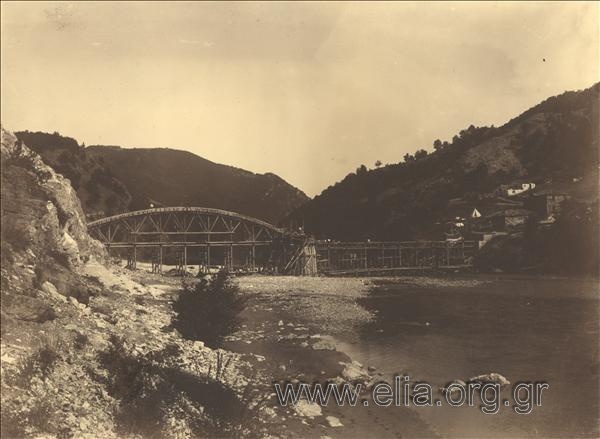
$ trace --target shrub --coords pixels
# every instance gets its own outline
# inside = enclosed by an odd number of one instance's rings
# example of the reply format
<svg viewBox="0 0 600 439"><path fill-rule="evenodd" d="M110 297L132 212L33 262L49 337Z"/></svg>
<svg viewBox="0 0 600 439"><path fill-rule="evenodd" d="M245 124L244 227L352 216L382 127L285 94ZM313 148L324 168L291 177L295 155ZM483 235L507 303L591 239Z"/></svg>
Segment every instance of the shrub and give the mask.
<svg viewBox="0 0 600 439"><path fill-rule="evenodd" d="M7 384L19 389L2 395L2 404L0 428L0 437L33 437L41 434L55 436L59 433L54 422L56 410L56 401L48 398L46 392L46 387L42 385L40 390L39 384L49 377L60 357L59 352L64 349L61 341L48 337L43 343L41 347L28 356L22 359L17 365L17 370L13 373L7 374L5 379ZM37 383L37 390L32 390Z"/></svg>
<svg viewBox="0 0 600 439"><path fill-rule="evenodd" d="M115 413L116 429L119 437L163 437L164 432L172 430L172 426L169 419L174 417L188 426L192 437L230 437L233 430L238 429L239 415L245 407L233 392L209 377L199 377L169 366L181 353L181 348L175 344L170 344L159 350L151 351L144 355L135 355L132 347L125 346L123 338L112 335L108 349L99 354L100 365L108 372L103 379L109 393L120 402Z"/></svg>
<svg viewBox="0 0 600 439"><path fill-rule="evenodd" d="M176 314L172 323L174 328L180 332L184 338L192 340L203 340L208 347L219 347L222 343L224 337L234 332L238 327L240 322L239 317L240 312L244 309L246 301L239 293L238 288L231 281L229 275L224 271L220 271L213 280L209 282L203 279L192 288L184 287L177 300L173 303L173 308Z"/></svg>
<svg viewBox="0 0 600 439"><path fill-rule="evenodd" d="M21 361L18 365L17 373L7 378L11 384L24 388L28 388L33 378L38 377L43 380L48 377L52 371L59 356L57 347L50 343L46 343L36 351Z"/></svg>
<svg viewBox="0 0 600 439"><path fill-rule="evenodd" d="M36 398L32 400L27 409L19 405L11 405L1 410L0 437L12 438L33 437L32 432L43 433L54 433L51 424L51 420L55 412L55 408L50 400Z"/></svg>

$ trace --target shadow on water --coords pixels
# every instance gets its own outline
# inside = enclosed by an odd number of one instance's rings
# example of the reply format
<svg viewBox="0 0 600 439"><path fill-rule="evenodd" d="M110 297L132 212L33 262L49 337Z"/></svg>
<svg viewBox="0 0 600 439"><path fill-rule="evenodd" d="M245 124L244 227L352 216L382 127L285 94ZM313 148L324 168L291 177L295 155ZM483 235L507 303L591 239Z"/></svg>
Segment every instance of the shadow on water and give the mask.
<svg viewBox="0 0 600 439"><path fill-rule="evenodd" d="M375 286L367 297L358 302L377 317L356 332L357 340L351 344L352 356L376 367L388 376L398 373L409 373L413 382L419 379L429 382L435 388L455 379L465 380L480 373L501 372L513 383L520 381L544 381L549 383L550 389L544 394L541 407L536 407L530 415L517 415L509 406L496 415L484 415L474 408L427 408L418 410L442 435L452 437L598 437L598 350L599 343L598 282L563 279L533 278L508 278L492 279L480 278L472 282L424 282L407 283L376 281Z"/></svg>

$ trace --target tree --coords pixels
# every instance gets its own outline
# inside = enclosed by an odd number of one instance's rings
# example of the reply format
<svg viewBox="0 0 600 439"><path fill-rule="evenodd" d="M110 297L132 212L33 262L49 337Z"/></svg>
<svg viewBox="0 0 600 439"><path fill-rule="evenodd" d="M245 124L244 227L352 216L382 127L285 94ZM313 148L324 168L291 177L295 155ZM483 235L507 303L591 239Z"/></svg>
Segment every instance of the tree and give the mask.
<svg viewBox="0 0 600 439"><path fill-rule="evenodd" d="M427 156L428 154L426 150L422 149L415 151L415 160L419 160Z"/></svg>
<svg viewBox="0 0 600 439"><path fill-rule="evenodd" d="M433 146L436 151L442 149L443 144L442 144L441 140L437 139L436 139L433 144Z"/></svg>
<svg viewBox="0 0 600 439"><path fill-rule="evenodd" d="M407 152L404 156L404 162L406 163L413 162L415 159L415 157L408 153Z"/></svg>
<svg viewBox="0 0 600 439"><path fill-rule="evenodd" d="M365 174L367 173L367 169L365 165L363 163L358 169L357 167L356 174L359 175Z"/></svg>
<svg viewBox="0 0 600 439"><path fill-rule="evenodd" d="M239 315L245 307L246 299L240 294L236 285L232 283L228 273L221 271L209 282L203 279L192 288L188 287L181 291L177 299L173 304L175 315L172 322L174 328L178 330L184 338L191 340L203 340L207 346L214 348L221 345L225 336L229 335L239 328L240 320Z"/></svg>
<svg viewBox="0 0 600 439"><path fill-rule="evenodd" d="M382 165L382 162L379 160L378 159L375 163L375 167L378 168Z"/></svg>

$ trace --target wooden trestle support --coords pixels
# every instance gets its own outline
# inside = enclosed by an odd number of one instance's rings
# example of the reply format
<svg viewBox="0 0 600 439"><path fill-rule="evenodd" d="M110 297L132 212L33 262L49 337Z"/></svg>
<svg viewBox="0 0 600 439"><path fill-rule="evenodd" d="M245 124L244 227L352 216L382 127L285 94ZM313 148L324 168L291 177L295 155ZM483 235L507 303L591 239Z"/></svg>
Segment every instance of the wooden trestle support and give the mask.
<svg viewBox="0 0 600 439"><path fill-rule="evenodd" d="M468 266L478 247L477 242L463 241L456 243L443 241L413 242L344 242L316 241L298 233L292 233L255 218L223 210L197 207L167 207L130 212L94 221L88 224L89 233L106 246L110 254L126 259L128 268L137 269L137 262L150 262L154 273L162 273L165 265L174 266L174 270L183 275L188 274L190 266L198 267L197 271L206 273L223 268L233 272L238 271L301 275L329 274L333 275L362 274L433 268L455 268Z"/></svg>

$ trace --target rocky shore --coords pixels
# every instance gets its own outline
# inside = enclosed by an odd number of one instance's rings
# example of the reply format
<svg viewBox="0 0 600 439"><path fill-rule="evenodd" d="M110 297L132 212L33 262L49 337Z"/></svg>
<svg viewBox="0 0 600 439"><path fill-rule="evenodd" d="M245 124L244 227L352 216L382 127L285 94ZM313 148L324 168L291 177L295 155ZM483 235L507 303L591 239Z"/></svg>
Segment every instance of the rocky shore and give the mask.
<svg viewBox="0 0 600 439"><path fill-rule="evenodd" d="M169 302L180 287L179 280L170 279L154 284L126 272L116 267L108 269L99 264L90 264L82 269L101 291L85 304L59 294L51 283L37 296L54 310L57 318L41 323L22 322L16 325L9 325L2 337L2 403L3 429L9 437L22 435L35 436L48 433L52 436L91 437L120 437L128 431L118 422L125 409L124 399L138 396L142 400L148 395L120 395L115 389L110 374L119 374L102 358L114 349L114 340L122 340L121 352L125 358L117 359L141 364L149 380L158 380L171 375L188 377L191 382L207 390L215 383L217 391L212 390L212 397L204 400L191 396L187 387L173 378L170 383L183 400L180 405L190 404L198 410L178 410L177 404L164 413L164 419L154 420L163 437L189 437L198 434L190 424L203 421L208 435L218 432L250 434L261 425L262 413L257 409L262 395L252 386L256 379L253 354L241 354L205 347L203 343L185 340L170 328L172 313ZM217 407L221 404L238 406L252 413L253 420L248 427L236 413L227 413L227 407ZM47 368L45 373L27 369L28 365L39 351L51 353L52 359L37 360L34 369Z"/></svg>
<svg viewBox="0 0 600 439"><path fill-rule="evenodd" d="M241 291L249 297L248 307L242 315L245 323L242 329L228 338L226 348L236 352L253 352L261 361L254 366L265 376L271 377L271 392L269 402L285 428L277 432L282 437L304 438L309 437L321 438L372 437L390 438L405 437L437 437L436 433L413 411L404 407L378 407L371 400L371 389L374 384L385 379L379 371L367 364L362 364L349 356L337 336L372 321L375 316L359 305L358 300L366 296L372 286L371 280L362 278L345 278L262 276L257 275L236 278ZM337 406L333 400L323 406L302 401L294 406L280 406L273 389L273 383L316 383L361 383L361 393L357 405Z"/></svg>
<svg viewBox="0 0 600 439"><path fill-rule="evenodd" d="M225 349L212 350L202 343L184 340L170 325L173 314L171 303L181 289L182 278L155 275L143 270L132 272L116 266L107 267L99 263L89 263L81 268L88 282L99 291L84 304L60 294L49 281L37 296L54 310L56 317L43 323L22 322L13 328L10 324L2 337L2 403L3 429L9 437L23 435L34 437L133 437L135 432L122 418L131 409L126 403L131 396L117 393L109 377L115 373L103 360L107 352L114 352L115 338L123 341L122 351L131 360L144 364L146 369L175 371L204 386L217 385L219 390L202 399L189 396L190 382L157 372L147 379L156 380L169 376L171 386L178 388L179 401L168 401L173 407L151 426L162 437L198 437L200 430L207 437L362 437L374 428L380 437L395 437L399 422L416 437L428 429L411 413L356 407L319 406L302 400L297 405L280 406L272 389L275 382L361 383L365 387L361 401L368 398L368 388L380 378L377 372L353 360L338 349L335 338L328 334L371 320L372 316L355 302L368 292L368 281L357 279L300 278L250 276L235 279L242 293L250 297L242 328L227 338ZM50 349L57 355L45 376L38 374L22 378L27 363L41 349ZM138 437L145 437L143 429L137 429Z"/></svg>

